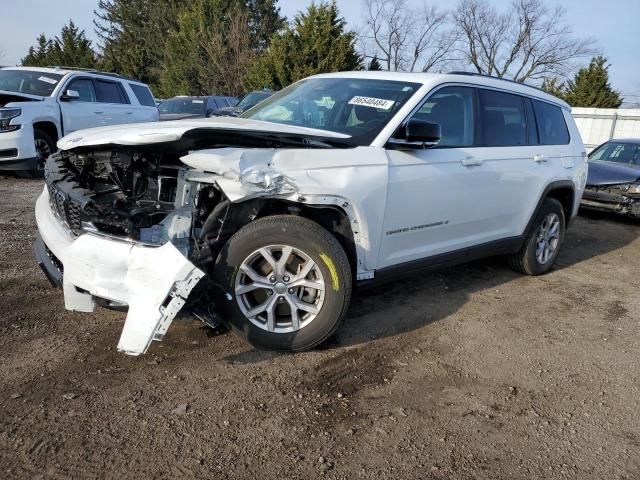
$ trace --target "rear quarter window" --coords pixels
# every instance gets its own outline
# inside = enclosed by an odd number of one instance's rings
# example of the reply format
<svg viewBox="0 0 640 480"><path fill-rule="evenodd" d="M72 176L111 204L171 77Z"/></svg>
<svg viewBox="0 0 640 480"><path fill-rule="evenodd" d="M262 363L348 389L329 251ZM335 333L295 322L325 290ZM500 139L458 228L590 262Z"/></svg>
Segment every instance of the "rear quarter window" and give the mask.
<svg viewBox="0 0 640 480"><path fill-rule="evenodd" d="M142 85L130 83L129 85L139 103L144 106L154 107L156 106L155 101L152 94L148 87Z"/></svg>
<svg viewBox="0 0 640 480"><path fill-rule="evenodd" d="M560 107L536 100L532 100L538 129L539 143L543 145L565 145L570 143L570 136L562 110Z"/></svg>

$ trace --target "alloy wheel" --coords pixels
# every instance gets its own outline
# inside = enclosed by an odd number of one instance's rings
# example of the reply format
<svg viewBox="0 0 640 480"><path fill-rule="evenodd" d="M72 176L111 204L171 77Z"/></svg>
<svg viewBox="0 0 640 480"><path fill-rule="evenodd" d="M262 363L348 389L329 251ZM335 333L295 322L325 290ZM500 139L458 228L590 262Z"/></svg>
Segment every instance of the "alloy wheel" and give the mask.
<svg viewBox="0 0 640 480"><path fill-rule="evenodd" d="M245 317L255 326L272 333L289 333L297 331L309 325L321 311L325 296L325 282L320 268L309 255L300 249L286 245L271 245L260 248L248 256L240 265L235 282L235 294L238 305Z"/></svg>
<svg viewBox="0 0 640 480"><path fill-rule="evenodd" d="M546 265L554 255L560 242L560 217L555 213L550 213L542 222L538 230L536 238L536 259L540 265Z"/></svg>

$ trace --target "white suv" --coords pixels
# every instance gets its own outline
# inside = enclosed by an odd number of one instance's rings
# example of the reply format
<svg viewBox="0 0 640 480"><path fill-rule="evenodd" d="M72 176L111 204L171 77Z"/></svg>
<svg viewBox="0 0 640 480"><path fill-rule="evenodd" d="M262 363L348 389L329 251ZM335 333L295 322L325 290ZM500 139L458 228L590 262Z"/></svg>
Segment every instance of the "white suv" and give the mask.
<svg viewBox="0 0 640 480"><path fill-rule="evenodd" d="M56 150L56 143L59 138L77 130L94 127L128 123L158 121L159 115L152 94L146 85L117 75L89 70L58 68L9 67L0 69L0 170L21 170L30 172L34 176L41 176L45 159Z"/></svg>
<svg viewBox="0 0 640 480"><path fill-rule="evenodd" d="M139 354L163 336L176 314L184 307L211 325L219 318L256 347L294 351L312 348L328 338L346 315L353 286L386 280L427 268L468 261L483 256L506 254L515 269L534 276L549 271L558 255L565 230L577 212L587 173L585 150L567 104L535 88L495 78L466 74L414 74L374 72L324 74L299 81L244 113L240 118L214 118L81 131L59 141L60 151L47 162L46 187L35 207L40 237L36 241L37 259L52 282L63 287L67 309L92 312L96 305L129 309L118 347L126 353Z"/></svg>

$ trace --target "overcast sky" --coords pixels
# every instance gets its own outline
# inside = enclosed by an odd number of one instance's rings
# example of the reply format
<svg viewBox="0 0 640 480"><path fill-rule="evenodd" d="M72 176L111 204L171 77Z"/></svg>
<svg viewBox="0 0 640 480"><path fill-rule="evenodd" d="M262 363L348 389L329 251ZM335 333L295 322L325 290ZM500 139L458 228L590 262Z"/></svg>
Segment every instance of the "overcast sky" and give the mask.
<svg viewBox="0 0 640 480"><path fill-rule="evenodd" d="M613 86L627 96L638 95L626 100L636 103L640 101L640 28L640 0L564 0L568 20L572 23L575 34L597 37L599 48L612 65L610 72ZM88 37L95 40L92 21L97 0L0 0L0 50L5 55L0 60L1 64L9 65L18 64L40 32L52 37L60 32L60 27L70 19L86 31ZM340 11L353 29L361 23L361 0L337 0ZM305 8L311 0L280 0L282 12L289 18ZM454 0L431 0L428 2L447 9L453 4ZM497 8L504 8L512 0L490 0ZM555 0L547 0L549 5L556 5ZM408 0L417 4L423 0Z"/></svg>

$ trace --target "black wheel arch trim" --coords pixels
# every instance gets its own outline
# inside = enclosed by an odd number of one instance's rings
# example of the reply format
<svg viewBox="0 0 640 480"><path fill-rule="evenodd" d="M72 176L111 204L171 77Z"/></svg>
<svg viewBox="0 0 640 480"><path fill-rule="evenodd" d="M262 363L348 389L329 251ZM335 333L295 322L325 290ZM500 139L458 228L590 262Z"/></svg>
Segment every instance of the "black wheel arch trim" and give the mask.
<svg viewBox="0 0 640 480"><path fill-rule="evenodd" d="M572 192L573 196L573 201L571 207L571 211L568 218L565 218L565 228L568 227L575 208L575 185L573 181L569 180L558 180L547 185L543 191L525 229L521 238L526 238L530 234L537 216L541 208L544 201L553 190L569 188Z"/></svg>

